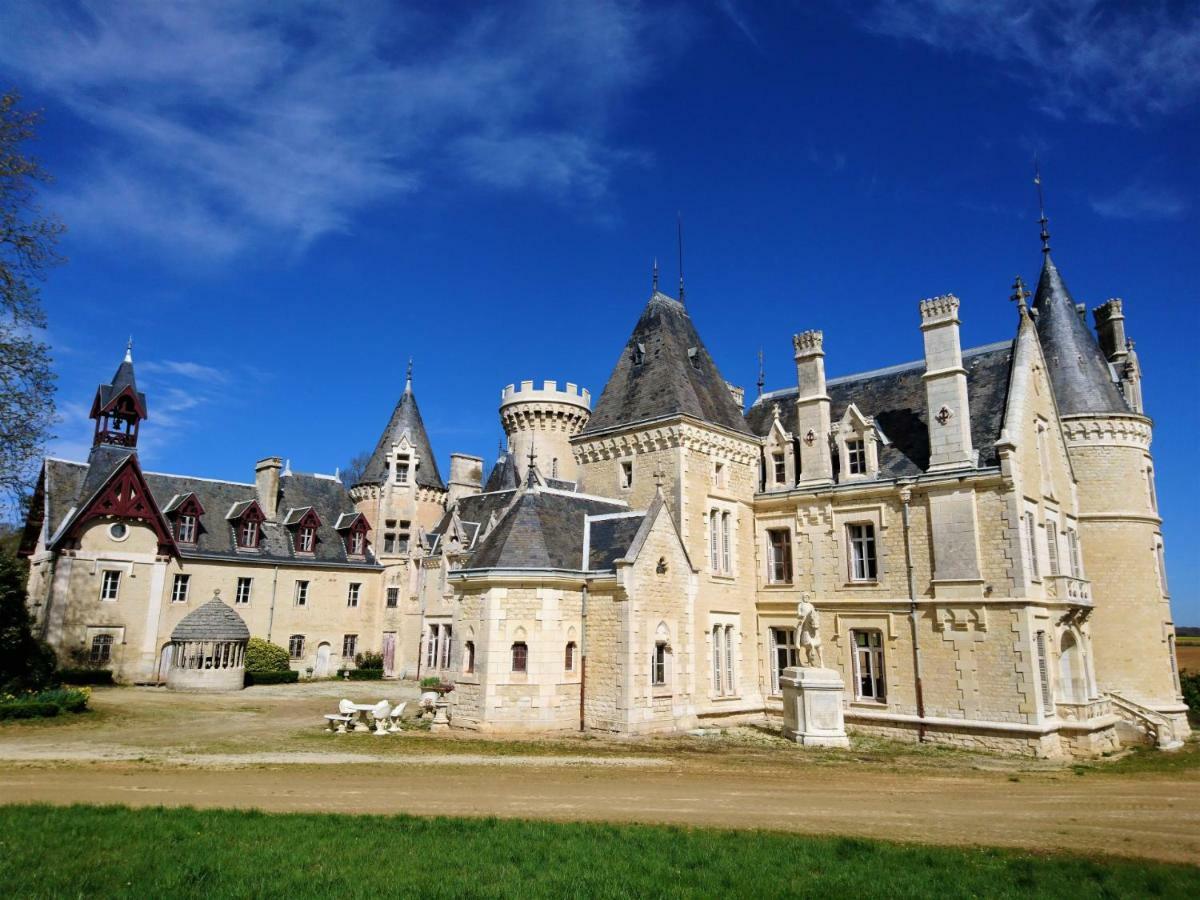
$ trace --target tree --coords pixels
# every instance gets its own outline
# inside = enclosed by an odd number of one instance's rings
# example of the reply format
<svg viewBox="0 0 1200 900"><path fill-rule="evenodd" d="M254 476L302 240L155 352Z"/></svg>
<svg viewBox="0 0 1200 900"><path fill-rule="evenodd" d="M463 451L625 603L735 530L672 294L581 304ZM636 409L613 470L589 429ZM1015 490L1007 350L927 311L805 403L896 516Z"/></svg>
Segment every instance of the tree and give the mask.
<svg viewBox="0 0 1200 900"><path fill-rule="evenodd" d="M9 91L0 95L0 491L16 502L24 494L50 434L54 411L53 398L54 382L48 345L39 336L47 321L40 304L40 282L46 270L65 261L55 250L65 227L55 219L44 215L36 204L37 188L53 180L36 158L25 154L24 144L35 139L40 113L20 110L18 93Z"/></svg>
<svg viewBox="0 0 1200 900"><path fill-rule="evenodd" d="M22 561L7 553L0 553L0 694L28 690L38 690L52 683L55 679L57 660L51 647L33 635L26 599L27 566Z"/></svg>
<svg viewBox="0 0 1200 900"><path fill-rule="evenodd" d="M285 672L290 670L290 658L288 650L280 646L257 637L251 637L248 642L245 658L245 667L248 672Z"/></svg>
<svg viewBox="0 0 1200 900"><path fill-rule="evenodd" d="M361 452L353 457L341 470L340 475L343 485L348 488L353 487L361 478L370 460L371 456L370 452Z"/></svg>

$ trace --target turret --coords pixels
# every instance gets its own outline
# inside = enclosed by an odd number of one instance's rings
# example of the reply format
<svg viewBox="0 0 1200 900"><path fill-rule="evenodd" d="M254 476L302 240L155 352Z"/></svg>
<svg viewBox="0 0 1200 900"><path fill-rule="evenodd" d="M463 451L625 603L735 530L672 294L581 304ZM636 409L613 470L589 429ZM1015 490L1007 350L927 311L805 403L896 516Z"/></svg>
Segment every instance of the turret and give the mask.
<svg viewBox="0 0 1200 900"><path fill-rule="evenodd" d="M972 443L966 371L963 365L960 336L959 299L951 294L923 300L919 306L924 340L926 372L923 376L927 403L930 452L929 472L934 472L975 466L975 454Z"/></svg>
<svg viewBox="0 0 1200 900"><path fill-rule="evenodd" d="M137 390L132 357L132 340L129 341L124 358L110 383L98 385L89 416L96 422L93 446L106 444L132 448L136 447L140 422L148 417L145 396Z"/></svg>
<svg viewBox="0 0 1200 900"><path fill-rule="evenodd" d="M569 440L582 431L591 416L591 396L589 391L569 382L560 389L556 381L543 381L539 389L532 380L506 386L502 391L499 413L521 483L525 480L530 450L535 450L538 469L544 477L573 482L577 480L577 468Z"/></svg>
<svg viewBox="0 0 1200 900"><path fill-rule="evenodd" d="M810 330L793 336L794 357L796 365L798 389L796 405L796 435L799 441L800 453L798 480L801 485L827 483L832 480L832 462L829 438L831 427L831 402L826 389L822 331Z"/></svg>

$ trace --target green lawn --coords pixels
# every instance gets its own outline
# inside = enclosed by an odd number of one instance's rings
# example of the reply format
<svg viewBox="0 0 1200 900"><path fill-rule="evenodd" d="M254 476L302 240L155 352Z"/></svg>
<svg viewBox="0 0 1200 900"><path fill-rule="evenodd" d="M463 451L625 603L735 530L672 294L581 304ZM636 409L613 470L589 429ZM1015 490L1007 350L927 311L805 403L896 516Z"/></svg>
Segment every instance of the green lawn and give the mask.
<svg viewBox="0 0 1200 900"><path fill-rule="evenodd" d="M989 849L961 849L885 843L853 838L812 838L773 833L475 819L392 817L90 807L0 806L0 897L114 896L183 898L274 897L474 896L479 897L815 896L960 897L975 896L1200 897L1200 868L1115 859L1096 859Z"/></svg>

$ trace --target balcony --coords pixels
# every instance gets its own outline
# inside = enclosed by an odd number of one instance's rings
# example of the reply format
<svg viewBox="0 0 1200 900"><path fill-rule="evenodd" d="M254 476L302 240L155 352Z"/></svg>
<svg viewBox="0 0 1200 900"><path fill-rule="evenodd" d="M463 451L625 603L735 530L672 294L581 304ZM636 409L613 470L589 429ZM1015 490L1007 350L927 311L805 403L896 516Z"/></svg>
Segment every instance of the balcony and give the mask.
<svg viewBox="0 0 1200 900"><path fill-rule="evenodd" d="M1047 576L1043 579L1046 597L1068 603L1091 603L1090 586L1090 581L1068 575L1060 574Z"/></svg>

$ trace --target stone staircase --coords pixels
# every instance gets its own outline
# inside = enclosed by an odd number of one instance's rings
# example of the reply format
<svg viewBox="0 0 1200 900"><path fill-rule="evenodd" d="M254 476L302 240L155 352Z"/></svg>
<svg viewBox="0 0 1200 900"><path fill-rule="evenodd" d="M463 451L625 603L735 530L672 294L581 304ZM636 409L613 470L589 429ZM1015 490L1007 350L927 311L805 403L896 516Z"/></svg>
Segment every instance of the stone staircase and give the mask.
<svg viewBox="0 0 1200 900"><path fill-rule="evenodd" d="M1183 742L1176 733L1174 723L1166 716L1116 691L1109 691L1106 695L1112 705L1112 710L1145 740L1161 750L1175 750L1183 746Z"/></svg>

